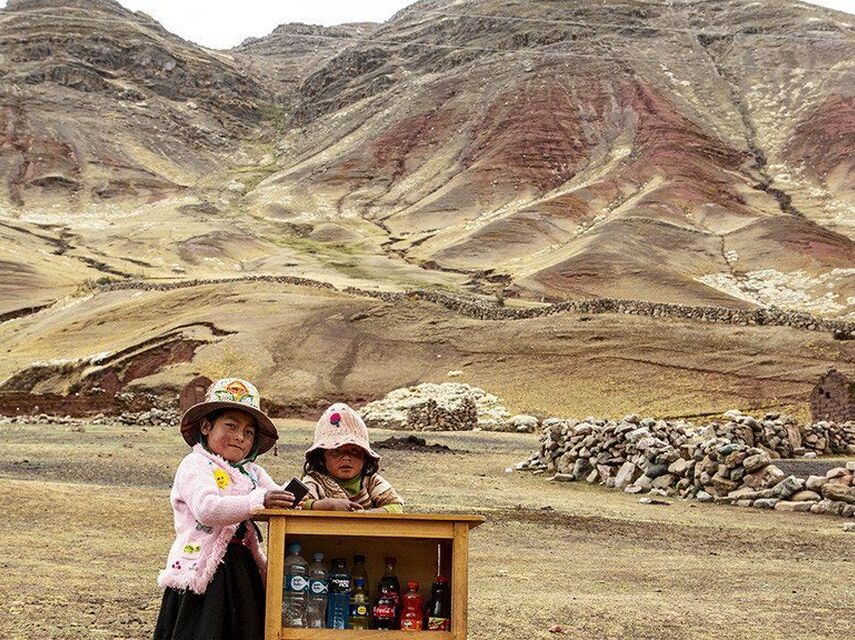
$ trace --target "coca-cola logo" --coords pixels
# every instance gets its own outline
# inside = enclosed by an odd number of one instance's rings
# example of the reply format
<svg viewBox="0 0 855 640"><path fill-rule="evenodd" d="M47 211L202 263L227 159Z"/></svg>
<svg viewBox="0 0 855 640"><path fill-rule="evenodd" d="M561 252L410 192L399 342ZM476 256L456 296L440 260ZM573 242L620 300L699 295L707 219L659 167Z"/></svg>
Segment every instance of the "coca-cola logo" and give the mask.
<svg viewBox="0 0 855 640"><path fill-rule="evenodd" d="M376 618L396 618L396 611L394 605L377 604L379 605L375 605L373 613Z"/></svg>

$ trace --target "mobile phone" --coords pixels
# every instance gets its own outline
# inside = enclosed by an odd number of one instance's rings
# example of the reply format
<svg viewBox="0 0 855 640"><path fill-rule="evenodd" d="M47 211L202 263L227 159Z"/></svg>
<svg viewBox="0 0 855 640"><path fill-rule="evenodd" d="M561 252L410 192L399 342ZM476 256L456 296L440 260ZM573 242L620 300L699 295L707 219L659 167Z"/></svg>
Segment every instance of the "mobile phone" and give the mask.
<svg viewBox="0 0 855 640"><path fill-rule="evenodd" d="M292 478L288 485L284 487L284 490L292 493L295 499L294 504L291 508L299 504L308 493L309 489L306 485L296 478Z"/></svg>

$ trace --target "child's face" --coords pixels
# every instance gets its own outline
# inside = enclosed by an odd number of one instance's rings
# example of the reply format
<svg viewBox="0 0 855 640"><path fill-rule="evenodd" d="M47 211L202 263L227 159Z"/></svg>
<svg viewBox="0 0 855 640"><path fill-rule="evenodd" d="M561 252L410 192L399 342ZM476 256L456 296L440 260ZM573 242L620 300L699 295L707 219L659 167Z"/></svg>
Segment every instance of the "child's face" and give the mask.
<svg viewBox="0 0 855 640"><path fill-rule="evenodd" d="M353 479L361 473L364 463L365 453L362 448L351 444L334 449L324 449L324 460L327 471L336 479L344 481Z"/></svg>
<svg viewBox="0 0 855 640"><path fill-rule="evenodd" d="M239 410L228 410L221 414L212 422L206 418L202 420L200 431L206 436L208 448L213 452L229 462L238 462L247 457L252 450L256 432L256 423L254 418L247 413Z"/></svg>

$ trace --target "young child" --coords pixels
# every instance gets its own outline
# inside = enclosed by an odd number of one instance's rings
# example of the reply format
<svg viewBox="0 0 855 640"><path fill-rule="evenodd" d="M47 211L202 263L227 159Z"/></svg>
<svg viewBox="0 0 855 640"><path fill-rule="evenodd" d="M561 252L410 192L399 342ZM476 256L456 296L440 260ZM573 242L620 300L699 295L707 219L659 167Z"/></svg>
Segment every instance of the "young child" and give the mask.
<svg viewBox="0 0 855 640"><path fill-rule="evenodd" d="M306 452L303 481L309 488L309 494L303 506L304 509L350 511L382 511L401 514L404 504L391 485L378 474L380 456L370 448L367 428L361 417L346 404L338 403L329 407L320 418L315 429L314 443Z"/></svg>
<svg viewBox="0 0 855 640"><path fill-rule="evenodd" d="M280 487L254 460L273 446L278 437L277 430L268 416L261 411L257 389L247 381L229 377L211 383L204 400L187 409L181 420L181 434L193 450L179 464L170 496L176 535L164 570L159 573L158 584L165 589L154 635L155 640L201 639L212 640L260 640L263 636L265 602L263 580L266 569L266 558L260 546L260 532L249 517L263 508L287 508L293 506L294 496Z"/></svg>

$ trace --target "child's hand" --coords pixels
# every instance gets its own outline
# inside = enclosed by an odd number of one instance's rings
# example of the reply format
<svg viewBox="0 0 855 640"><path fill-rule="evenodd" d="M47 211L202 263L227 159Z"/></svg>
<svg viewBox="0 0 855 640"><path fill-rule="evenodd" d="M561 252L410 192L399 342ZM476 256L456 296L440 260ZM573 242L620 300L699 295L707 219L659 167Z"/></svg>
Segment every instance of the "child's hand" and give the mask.
<svg viewBox="0 0 855 640"><path fill-rule="evenodd" d="M274 508L281 508L285 509L290 508L294 505L295 497L291 492L282 490L268 490L265 494L264 503L264 507L269 509Z"/></svg>
<svg viewBox="0 0 855 640"><path fill-rule="evenodd" d="M358 503L350 500L338 498L325 498L316 501L311 505L313 510L351 511L362 511L363 507Z"/></svg>

